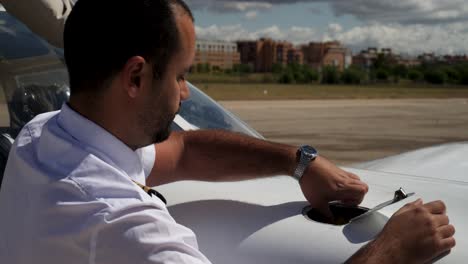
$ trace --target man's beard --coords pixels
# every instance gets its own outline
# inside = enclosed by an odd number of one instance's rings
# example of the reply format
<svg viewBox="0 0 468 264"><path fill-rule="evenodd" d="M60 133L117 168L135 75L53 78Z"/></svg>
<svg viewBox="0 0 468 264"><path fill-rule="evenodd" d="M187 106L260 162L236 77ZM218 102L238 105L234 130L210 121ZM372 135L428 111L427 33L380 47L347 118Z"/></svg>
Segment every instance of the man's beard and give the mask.
<svg viewBox="0 0 468 264"><path fill-rule="evenodd" d="M160 143L168 139L171 133L171 125L175 117L178 113L180 109L180 104L179 109L174 113L172 114L167 111L164 113L159 110L162 110L154 106L145 109L146 111L139 116L140 122L143 127L145 135L152 142L148 142L148 144L153 144Z"/></svg>
<svg viewBox="0 0 468 264"><path fill-rule="evenodd" d="M152 134L151 139L152 137L152 142L153 144L160 143L168 139L170 135L171 131L171 125L176 115L177 114L173 114L172 117L165 119L164 122L161 122L161 126L158 130L153 133Z"/></svg>

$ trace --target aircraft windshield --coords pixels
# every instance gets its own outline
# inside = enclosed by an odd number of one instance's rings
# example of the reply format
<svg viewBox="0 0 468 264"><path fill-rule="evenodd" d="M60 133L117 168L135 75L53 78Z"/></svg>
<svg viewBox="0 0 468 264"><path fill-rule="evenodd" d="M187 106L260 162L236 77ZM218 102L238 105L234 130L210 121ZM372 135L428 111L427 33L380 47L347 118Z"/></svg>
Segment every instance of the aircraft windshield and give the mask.
<svg viewBox="0 0 468 264"><path fill-rule="evenodd" d="M204 129L219 129L242 133L256 137L261 138L262 136L234 115L223 108L219 104L203 93L197 88L191 84L189 84L191 95L189 99L183 102L179 114L182 117L189 123L197 128Z"/></svg>
<svg viewBox="0 0 468 264"><path fill-rule="evenodd" d="M63 103L67 101L70 94L68 83L68 75L63 60L63 51L51 46L28 30L29 29L7 13L0 10L0 128L2 133L9 133L14 139L23 126L35 116L41 113L60 109ZM261 137L258 133L204 94L193 85L189 84L191 91L191 98L182 103L181 110L172 127L176 130L211 129L222 129L246 134L252 136Z"/></svg>
<svg viewBox="0 0 468 264"><path fill-rule="evenodd" d="M17 59L45 55L50 52L50 51L46 44L40 40L37 36L30 32L27 27L5 12L0 12L0 60Z"/></svg>

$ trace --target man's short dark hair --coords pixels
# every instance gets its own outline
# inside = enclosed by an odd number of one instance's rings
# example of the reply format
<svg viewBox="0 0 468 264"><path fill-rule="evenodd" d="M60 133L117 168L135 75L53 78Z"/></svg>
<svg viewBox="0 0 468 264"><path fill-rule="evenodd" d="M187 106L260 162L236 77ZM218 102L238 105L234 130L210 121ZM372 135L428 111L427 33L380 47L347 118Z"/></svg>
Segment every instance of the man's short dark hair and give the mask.
<svg viewBox="0 0 468 264"><path fill-rule="evenodd" d="M110 79L123 68L128 59L134 56L141 56L153 65L155 78L160 78L164 75L170 59L181 47L180 38L175 19L175 7L177 6L193 20L193 16L187 5L181 0L78 0L67 20L64 32L64 49L65 59L69 73L71 94L75 94L90 91L94 92L105 87Z"/></svg>

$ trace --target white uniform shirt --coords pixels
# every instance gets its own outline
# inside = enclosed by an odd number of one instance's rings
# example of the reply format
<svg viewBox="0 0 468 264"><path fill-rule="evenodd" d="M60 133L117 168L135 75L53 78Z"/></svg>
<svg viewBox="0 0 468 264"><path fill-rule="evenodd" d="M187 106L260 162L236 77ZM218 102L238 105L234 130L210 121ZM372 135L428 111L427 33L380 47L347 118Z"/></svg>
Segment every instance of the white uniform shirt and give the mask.
<svg viewBox="0 0 468 264"><path fill-rule="evenodd" d="M155 196L151 197L135 184L132 179L144 184L145 179L154 164L155 150L153 146L133 151L104 129L75 112L65 104L60 111L40 115L26 125L15 141L10 154L0 194L0 263L11 264L39 264L88 263L92 264L169 263L210 263L199 251L195 235L190 229L176 223L168 212L164 203Z"/></svg>

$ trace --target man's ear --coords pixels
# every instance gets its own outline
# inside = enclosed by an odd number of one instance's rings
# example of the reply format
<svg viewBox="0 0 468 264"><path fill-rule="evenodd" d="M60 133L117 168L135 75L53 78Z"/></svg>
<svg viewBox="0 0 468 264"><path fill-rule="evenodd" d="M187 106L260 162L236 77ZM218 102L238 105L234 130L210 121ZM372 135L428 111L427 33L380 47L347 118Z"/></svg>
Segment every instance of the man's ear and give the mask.
<svg viewBox="0 0 468 264"><path fill-rule="evenodd" d="M140 80L141 80L140 76L134 75L136 76L132 77L132 82L135 86L139 87L140 85Z"/></svg>
<svg viewBox="0 0 468 264"><path fill-rule="evenodd" d="M141 87L144 74L144 65L146 64L146 60L140 56L134 56L129 59L125 65L122 72L122 80L124 89L128 96L132 98L136 98L141 91Z"/></svg>

